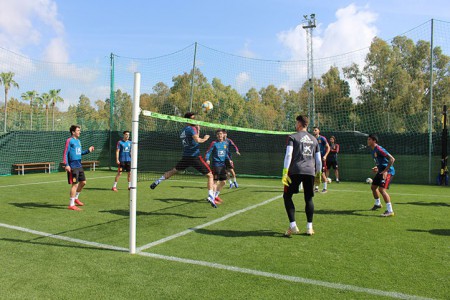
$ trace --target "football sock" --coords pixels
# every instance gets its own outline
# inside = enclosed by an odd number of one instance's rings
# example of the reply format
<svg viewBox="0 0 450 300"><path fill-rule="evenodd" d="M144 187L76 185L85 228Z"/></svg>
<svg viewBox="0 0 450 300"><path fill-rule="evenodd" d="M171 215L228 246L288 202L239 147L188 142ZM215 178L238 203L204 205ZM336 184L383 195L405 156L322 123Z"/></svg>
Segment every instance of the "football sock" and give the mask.
<svg viewBox="0 0 450 300"><path fill-rule="evenodd" d="M376 198L378 199L375 199L375 205L380 206L381 204L380 198Z"/></svg>
<svg viewBox="0 0 450 300"><path fill-rule="evenodd" d="M70 205L68 206L75 206L75 198L70 198Z"/></svg>
<svg viewBox="0 0 450 300"><path fill-rule="evenodd" d="M235 183L237 181L236 177L234 177L233 180Z"/></svg>
<svg viewBox="0 0 450 300"><path fill-rule="evenodd" d="M117 182L114 182L114 183L113 187L116 188L117 186Z"/></svg>
<svg viewBox="0 0 450 300"><path fill-rule="evenodd" d="M386 203L386 208L388 211L389 212L393 212L392 205L390 202L388 203Z"/></svg>
<svg viewBox="0 0 450 300"><path fill-rule="evenodd" d="M75 200L76 199L80 198L79 197L80 192L76 192Z"/></svg>
<svg viewBox="0 0 450 300"><path fill-rule="evenodd" d="M234 182L230 179L232 178L229 179L229 184L232 184Z"/></svg>
<svg viewBox="0 0 450 300"><path fill-rule="evenodd" d="M327 182L324 182L323 185L323 186L326 191L327 187Z"/></svg>
<svg viewBox="0 0 450 300"><path fill-rule="evenodd" d="M213 190L208 190L208 198L213 199L215 198L214 195L215 194Z"/></svg>
<svg viewBox="0 0 450 300"><path fill-rule="evenodd" d="M312 229L313 227L313 226L312 222L307 222L307 229Z"/></svg>
<svg viewBox="0 0 450 300"><path fill-rule="evenodd" d="M298 225L296 225L296 221L292 221L294 222L290 222L290 228L294 228Z"/></svg>

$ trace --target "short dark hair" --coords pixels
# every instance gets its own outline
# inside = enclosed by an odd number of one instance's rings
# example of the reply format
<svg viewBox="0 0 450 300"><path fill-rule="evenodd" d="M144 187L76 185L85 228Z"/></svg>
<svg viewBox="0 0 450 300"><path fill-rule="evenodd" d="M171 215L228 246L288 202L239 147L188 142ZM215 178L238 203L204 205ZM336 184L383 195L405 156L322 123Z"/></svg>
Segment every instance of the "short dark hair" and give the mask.
<svg viewBox="0 0 450 300"><path fill-rule="evenodd" d="M334 139L336 142L336 140L335 136L330 136L330 139Z"/></svg>
<svg viewBox="0 0 450 300"><path fill-rule="evenodd" d="M377 143L378 143L378 136L374 134L371 134L367 137L373 140Z"/></svg>
<svg viewBox="0 0 450 300"><path fill-rule="evenodd" d="M128 130L124 131L123 130L123 134L130 133L130 131L126 131Z"/></svg>
<svg viewBox="0 0 450 300"><path fill-rule="evenodd" d="M314 126L313 129L318 129L320 132L320 128L318 126Z"/></svg>
<svg viewBox="0 0 450 300"><path fill-rule="evenodd" d="M195 115L195 113L193 112L186 112L184 116L184 118L191 119L193 115L194 117Z"/></svg>
<svg viewBox="0 0 450 300"><path fill-rule="evenodd" d="M224 133L224 130L222 129L217 129L216 132L216 134L220 132Z"/></svg>
<svg viewBox="0 0 450 300"><path fill-rule="evenodd" d="M306 128L308 126L309 122L309 121L308 117L300 115L296 117L296 120L300 123L301 123L302 126Z"/></svg>
<svg viewBox="0 0 450 300"><path fill-rule="evenodd" d="M70 129L69 130L72 135L73 133L74 132L75 132L77 128L81 128L80 127L79 125L71 125Z"/></svg>

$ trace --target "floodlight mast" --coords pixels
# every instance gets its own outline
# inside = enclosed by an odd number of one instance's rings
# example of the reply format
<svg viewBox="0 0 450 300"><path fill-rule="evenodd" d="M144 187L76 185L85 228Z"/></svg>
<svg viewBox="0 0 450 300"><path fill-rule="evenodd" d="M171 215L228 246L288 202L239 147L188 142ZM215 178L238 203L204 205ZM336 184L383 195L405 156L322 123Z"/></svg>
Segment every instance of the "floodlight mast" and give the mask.
<svg viewBox="0 0 450 300"><path fill-rule="evenodd" d="M316 26L315 14L303 15L304 18L302 27L306 30L307 48L307 65L308 87L308 116L310 120L311 127L316 126L315 119L315 107L314 84L314 77L313 54L313 41L312 36L313 30Z"/></svg>

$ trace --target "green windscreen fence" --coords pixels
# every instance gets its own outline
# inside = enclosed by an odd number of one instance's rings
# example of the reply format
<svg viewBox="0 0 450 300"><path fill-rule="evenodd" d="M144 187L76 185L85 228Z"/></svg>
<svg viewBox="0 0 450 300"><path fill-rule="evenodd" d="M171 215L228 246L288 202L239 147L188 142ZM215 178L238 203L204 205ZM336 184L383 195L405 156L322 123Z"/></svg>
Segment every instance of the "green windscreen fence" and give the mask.
<svg viewBox="0 0 450 300"><path fill-rule="evenodd" d="M215 129L227 129L228 137L232 139L238 147L241 155L237 155L231 150L237 176L280 177L283 166L287 136L290 132L279 132L240 128L232 126L193 120L189 122L201 125L200 137L207 134L211 136L210 140L200 145L201 155L204 156L210 143L215 139ZM139 180L147 180L152 181L158 178L166 171L172 169L181 158L182 148L180 133L186 125L186 119L154 113L149 116L140 115L138 175ZM428 184L428 153L427 134L411 135L387 133L379 135L380 144L396 157L395 167L397 172L394 182L401 183ZM367 133L354 131L330 132L325 131L320 133L326 136L335 135L341 150L338 155L340 170L340 179L344 181L355 181L364 182L366 178L373 176L371 169L374 165L367 143ZM434 177L438 175L440 158L439 153L440 149L436 148L432 161ZM175 176L182 177L200 175L196 170L190 168ZM441 140L440 136L433 137L438 144ZM330 177L334 178L333 170Z"/></svg>
<svg viewBox="0 0 450 300"><path fill-rule="evenodd" d="M70 137L69 132L57 131L54 132L50 131L41 132L35 131L15 131L0 135L0 151L1 155L0 168L0 175L18 174L13 165L15 164L45 162L52 162L55 166L54 172L64 171L60 164L63 160L63 155L66 139ZM100 162L100 167L108 167L115 164L115 158L110 162L109 141L109 131L82 131L80 139L83 149L86 149L92 145L96 148L94 152L83 156L83 160L95 160ZM119 138L119 134L115 131L112 136L116 142ZM43 170L28 170L25 174L33 172L43 172Z"/></svg>

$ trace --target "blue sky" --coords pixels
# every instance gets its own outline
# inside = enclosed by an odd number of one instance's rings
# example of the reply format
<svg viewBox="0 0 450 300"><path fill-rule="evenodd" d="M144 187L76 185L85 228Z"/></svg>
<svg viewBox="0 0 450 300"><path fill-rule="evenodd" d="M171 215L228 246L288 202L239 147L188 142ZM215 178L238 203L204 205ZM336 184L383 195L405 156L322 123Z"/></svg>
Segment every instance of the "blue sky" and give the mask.
<svg viewBox="0 0 450 300"><path fill-rule="evenodd" d="M124 1L102 0L0 0L0 47L36 61L67 63L73 71L72 79L83 76L84 81L97 77L95 71L86 69L83 63L104 59L111 53L121 56L137 58L149 58L172 53L196 42L214 49L241 56L272 60L306 60L306 45L305 32L301 27L304 15L315 13L317 26L314 32L314 58L329 57L368 47L374 36L388 39L405 32L432 19L450 21L450 1L446 0L390 0L357 0L353 1L339 0L328 1L308 0L185 0L158 1L130 0ZM108 97L108 86L92 82L93 97ZM76 91L62 96L72 100L65 101L64 107L76 101ZM8 62L0 60L0 69L9 69ZM40 84L45 89L46 81ZM64 93L69 93L68 88L64 88ZM31 89L37 87L23 87Z"/></svg>
<svg viewBox="0 0 450 300"><path fill-rule="evenodd" d="M336 31L345 36L357 36L356 40L350 43L354 50L366 47L374 33L382 38L387 39L404 32L433 18L450 22L450 2L446 0L417 0L413 1L399 0L377 0L355 1L335 0L331 1L305 0L182 0L160 1L129 0L125 1L85 0L0 0L0 47L8 49L34 59L57 62L76 62L107 56L112 52L121 56L134 57L152 57L174 52L194 42L198 42L209 47L234 54L267 59L295 59L295 46L292 41L282 40L281 35L288 33L301 23L305 14L316 13L317 25L316 35L320 37L333 25L337 26ZM337 12L347 9L343 16L337 16ZM368 35L369 39L360 35Z"/></svg>

